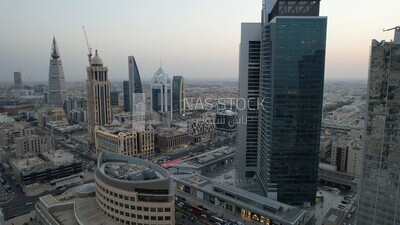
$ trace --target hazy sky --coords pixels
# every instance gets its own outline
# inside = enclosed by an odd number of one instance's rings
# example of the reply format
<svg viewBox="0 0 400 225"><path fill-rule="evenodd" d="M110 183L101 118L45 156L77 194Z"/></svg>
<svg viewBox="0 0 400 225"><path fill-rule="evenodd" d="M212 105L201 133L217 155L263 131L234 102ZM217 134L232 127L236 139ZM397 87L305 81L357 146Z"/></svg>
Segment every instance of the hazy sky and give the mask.
<svg viewBox="0 0 400 225"><path fill-rule="evenodd" d="M12 81L14 71L22 69L24 81L46 81L48 76L49 61L52 38L55 34L60 51L67 81L82 81L86 80L87 49L82 27L85 26L90 43L94 49L98 49L104 63L108 66L111 80L128 80L128 56L134 54L143 80L149 80L160 64L160 58L164 70L171 76L177 74L182 75L189 79L228 79L237 80L241 22L260 22L262 0L127 0L111 1L89 0L69 0L61 1L47 0L33 1L11 0L0 0L0 81ZM367 78L369 49L372 38L389 40L393 38L393 32L382 32L382 28L389 28L400 25L400 0L321 0L320 16L328 16L326 79L343 78Z"/></svg>

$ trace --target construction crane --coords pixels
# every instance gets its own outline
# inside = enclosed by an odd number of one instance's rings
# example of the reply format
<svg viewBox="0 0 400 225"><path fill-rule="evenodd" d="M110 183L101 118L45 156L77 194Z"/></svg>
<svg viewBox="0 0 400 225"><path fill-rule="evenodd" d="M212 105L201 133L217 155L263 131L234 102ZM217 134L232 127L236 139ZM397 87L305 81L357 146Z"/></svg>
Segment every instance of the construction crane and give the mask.
<svg viewBox="0 0 400 225"><path fill-rule="evenodd" d="M387 29L383 29L383 33L384 32L390 31L396 29L400 29L400 26L398 26L391 28Z"/></svg>
<svg viewBox="0 0 400 225"><path fill-rule="evenodd" d="M92 50L88 41L87 35L85 29L84 25L83 27L83 30L85 37L88 50L88 58L89 62L91 62Z"/></svg>

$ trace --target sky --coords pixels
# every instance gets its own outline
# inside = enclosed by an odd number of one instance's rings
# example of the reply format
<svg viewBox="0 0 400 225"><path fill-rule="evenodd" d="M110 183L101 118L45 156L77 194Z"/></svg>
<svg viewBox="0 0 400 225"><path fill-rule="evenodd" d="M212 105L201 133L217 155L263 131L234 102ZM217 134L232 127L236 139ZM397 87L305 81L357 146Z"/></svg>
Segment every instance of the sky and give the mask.
<svg viewBox="0 0 400 225"><path fill-rule="evenodd" d="M240 23L245 22L260 22L262 0L124 0L114 1L92 0L68 0L60 1L48 0L34 1L12 0L0 0L0 77L1 81L13 81L13 71L22 70L22 81L47 81L51 46L53 35L55 35L62 59L66 81L85 81L88 51L82 26L85 26L90 45L97 50L104 63L109 69L109 76L112 81L128 80L128 56L134 55L143 81L149 80L160 65L169 76L182 75L187 79L238 80L239 45L240 41ZM399 0L321 0L320 16L328 16L326 63L325 79L367 79L369 48L372 39L383 40L393 39L393 32L382 32L382 28L389 28L400 25Z"/></svg>

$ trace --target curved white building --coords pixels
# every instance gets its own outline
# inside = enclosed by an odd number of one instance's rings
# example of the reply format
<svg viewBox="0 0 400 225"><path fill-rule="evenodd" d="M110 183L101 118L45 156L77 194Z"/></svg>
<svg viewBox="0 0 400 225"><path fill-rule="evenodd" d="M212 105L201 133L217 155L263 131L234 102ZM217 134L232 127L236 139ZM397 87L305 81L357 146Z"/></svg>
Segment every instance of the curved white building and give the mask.
<svg viewBox="0 0 400 225"><path fill-rule="evenodd" d="M103 213L112 220L124 224L164 224L175 224L174 194L168 171L158 165L136 158L130 157L115 153L103 151L100 155L97 164L98 168L95 173L96 193L96 201Z"/></svg>

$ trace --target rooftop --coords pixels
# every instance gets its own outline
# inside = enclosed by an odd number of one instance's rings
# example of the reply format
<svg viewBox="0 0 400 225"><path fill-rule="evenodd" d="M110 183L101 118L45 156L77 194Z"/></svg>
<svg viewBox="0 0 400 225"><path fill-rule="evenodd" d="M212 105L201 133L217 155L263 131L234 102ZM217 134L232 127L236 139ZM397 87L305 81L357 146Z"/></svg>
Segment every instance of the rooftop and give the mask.
<svg viewBox="0 0 400 225"><path fill-rule="evenodd" d="M104 163L99 169L104 170L105 174L113 178L121 180L135 181L148 180L152 180L157 179L162 177L160 174L156 173L156 171L148 167L139 165L124 163L110 162L112 163Z"/></svg>
<svg viewBox="0 0 400 225"><path fill-rule="evenodd" d="M227 146L210 151L208 151L204 153L187 159L175 164L174 166L183 167L200 168L207 165L223 159L228 158L236 154L236 147L225 147Z"/></svg>

